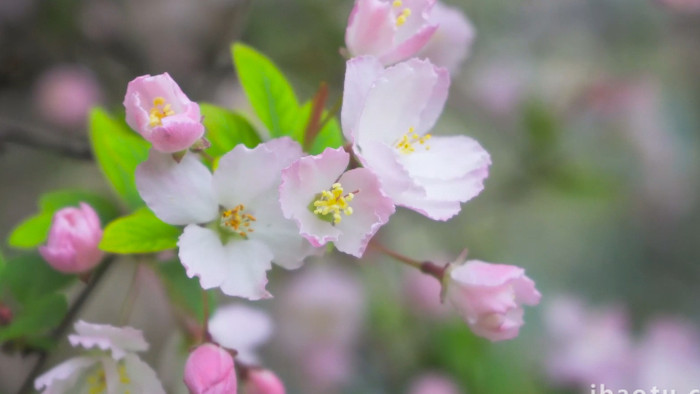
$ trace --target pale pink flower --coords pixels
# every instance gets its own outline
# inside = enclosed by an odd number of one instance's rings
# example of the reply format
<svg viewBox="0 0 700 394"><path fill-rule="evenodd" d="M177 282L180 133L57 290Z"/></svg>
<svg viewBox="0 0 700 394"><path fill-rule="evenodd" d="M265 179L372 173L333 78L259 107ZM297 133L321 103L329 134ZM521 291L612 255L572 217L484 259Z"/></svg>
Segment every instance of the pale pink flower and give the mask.
<svg viewBox="0 0 700 394"><path fill-rule="evenodd" d="M403 301L407 308L417 313L426 315L435 319L441 319L449 316L451 311L448 306L441 302L441 286L440 281L433 277L423 273L415 269L410 269L405 272L402 279Z"/></svg>
<svg viewBox="0 0 700 394"><path fill-rule="evenodd" d="M449 267L443 280L446 298L459 313L475 334L486 338L492 341L499 341L515 338L524 322L522 305L537 306L541 297L540 293L536 290L534 282L526 276L523 269L516 266L486 263L474 259L463 264Z"/></svg>
<svg viewBox="0 0 700 394"><path fill-rule="evenodd" d="M459 71L462 63L468 56L476 34L473 26L461 10L455 7L451 7L437 1L430 14L429 23L439 26L433 35L423 49L419 51L417 57L422 58L427 58L435 65L446 68L454 75Z"/></svg>
<svg viewBox="0 0 700 394"><path fill-rule="evenodd" d="M432 373L425 373L414 379L409 388L408 394L459 394L462 392L453 380L448 377L438 373L430 372Z"/></svg>
<svg viewBox="0 0 700 394"><path fill-rule="evenodd" d="M245 382L246 394L285 394L286 391L283 383L272 371L264 369L251 369L248 374L246 384Z"/></svg>
<svg viewBox="0 0 700 394"><path fill-rule="evenodd" d="M167 72L156 76L147 75L138 77L129 83L123 104L126 110L126 120L129 125L151 143L156 150L167 153L172 153L184 150L188 148L203 136L205 130L202 121L198 103L190 101L177 84Z"/></svg>
<svg viewBox="0 0 700 394"><path fill-rule="evenodd" d="M98 348L102 350L67 360L37 378L35 382L35 388L45 394L64 394L80 392L100 392L119 393L124 392L166 394L154 371L133 353L147 350L148 346L143 337L141 331L128 327L119 328L107 325L91 324L79 320L75 325L77 334L68 336L72 346L81 346L87 349Z"/></svg>
<svg viewBox="0 0 700 394"><path fill-rule="evenodd" d="M352 56L358 56L369 55L377 57L382 64L389 65L406 59L416 54L430 39L438 27L429 21L430 12L436 0L356 0L354 7L349 17L345 39L347 48Z"/></svg>
<svg viewBox="0 0 700 394"><path fill-rule="evenodd" d="M697 329L685 321L667 317L655 319L649 326L636 354L637 370L637 387L649 387L656 386L660 388L673 389L680 393L690 393L694 390L699 388L700 356L700 341Z"/></svg>
<svg viewBox="0 0 700 394"><path fill-rule="evenodd" d="M446 220L457 214L461 208L460 203L470 200L481 192L491 162L488 153L474 140L463 135L431 137L428 132L434 125L443 109L449 86L449 73L444 69L433 66L430 62L415 59L384 69L378 61L370 56L348 60L346 73L342 114L341 113L344 136L353 142L353 150L362 164L376 174L382 185L382 190L398 205L409 208L436 220Z"/></svg>
<svg viewBox="0 0 700 394"><path fill-rule="evenodd" d="M206 343L196 348L189 356L185 365L184 374L184 381L191 394L235 394L237 391L237 379L232 356L225 350L220 347L210 343Z"/></svg>
<svg viewBox="0 0 700 394"><path fill-rule="evenodd" d="M561 297L548 304L545 310L544 319L547 335L550 340L548 347L551 349L546 361L548 375L552 381L560 385L576 386L587 390L592 383L604 384L609 388L618 388L631 387L632 383L631 377L634 355L626 317L620 309L610 308L602 310L588 310L576 300L568 297Z"/></svg>
<svg viewBox="0 0 700 394"><path fill-rule="evenodd" d="M39 247L39 251L42 256L54 269L66 273L79 273L89 271L99 263L104 253L98 247L103 234L98 216L91 206L81 202L79 208L70 207L61 209L54 214L46 245Z"/></svg>
<svg viewBox="0 0 700 394"><path fill-rule="evenodd" d="M286 137L265 142L252 149L239 145L221 158L214 175L193 155L186 155L179 164L168 155L151 150L149 159L136 169L136 186L142 198L157 217L169 224L186 226L178 242L180 259L190 277L198 276L203 289L219 287L225 294L254 300L272 297L265 288L267 282L266 273L271 267L271 261L287 269L295 269L301 266L305 258L315 250L299 233L295 224L283 217L279 205L280 171L302 155L300 145Z"/></svg>
<svg viewBox="0 0 700 394"><path fill-rule="evenodd" d="M273 323L271 319L264 311L252 308L242 304L232 304L219 307L209 321L209 331L214 341L225 348L237 351L237 359L247 364L259 364L257 349L268 341L273 332Z"/></svg>
<svg viewBox="0 0 700 394"><path fill-rule="evenodd" d="M79 66L71 65L65 65L52 68L43 74L38 81L35 92L38 107L43 117L58 125L66 127L79 127L83 126L90 109L99 103L102 95L100 87L95 77L90 71Z"/></svg>
<svg viewBox="0 0 700 394"><path fill-rule="evenodd" d="M285 217L296 222L302 235L317 247L332 241L337 249L357 257L362 256L370 239L395 211L394 204L381 192L379 182L372 172L362 167L345 172L351 156L341 148L335 149L328 148L318 156L309 156L301 158L282 171L282 182L280 188L280 203Z"/></svg>

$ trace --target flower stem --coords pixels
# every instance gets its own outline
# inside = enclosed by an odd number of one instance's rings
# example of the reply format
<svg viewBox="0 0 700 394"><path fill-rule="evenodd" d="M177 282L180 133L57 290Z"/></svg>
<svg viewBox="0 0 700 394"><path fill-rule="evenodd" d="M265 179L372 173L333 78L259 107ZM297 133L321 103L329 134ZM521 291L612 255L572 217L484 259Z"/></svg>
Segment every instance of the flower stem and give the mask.
<svg viewBox="0 0 700 394"><path fill-rule="evenodd" d="M378 243L374 241L370 242L370 246L376 250L389 256L402 263L418 269L422 271L423 262L417 261L399 253L389 249Z"/></svg>
<svg viewBox="0 0 700 394"><path fill-rule="evenodd" d="M132 310L135 304L139 292L139 288L137 285L139 275L141 268L141 264L137 263L133 273L130 285L128 291L124 300L122 306L120 313L120 325L123 325L127 323Z"/></svg>
<svg viewBox="0 0 700 394"><path fill-rule="evenodd" d="M202 343L207 342L211 340L210 335L208 330L209 310L209 299L208 294L206 290L202 289L202 301L203 311L202 334Z"/></svg>
<svg viewBox="0 0 700 394"><path fill-rule="evenodd" d="M117 256L111 254L97 268L94 272L91 279L78 296L73 304L70 308L57 328L52 333L49 337L51 342L55 342L63 338L67 330L73 322L86 302ZM18 394L29 394L32 390L34 381L44 367L50 353L47 351L42 351L37 362L23 382Z"/></svg>

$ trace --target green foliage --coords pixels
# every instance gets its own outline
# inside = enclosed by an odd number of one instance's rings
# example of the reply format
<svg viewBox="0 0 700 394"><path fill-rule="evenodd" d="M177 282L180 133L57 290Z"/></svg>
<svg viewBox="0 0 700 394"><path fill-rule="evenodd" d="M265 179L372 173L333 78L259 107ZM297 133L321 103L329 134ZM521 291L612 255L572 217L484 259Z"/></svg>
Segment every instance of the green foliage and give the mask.
<svg viewBox="0 0 700 394"><path fill-rule="evenodd" d="M0 343L14 339L29 337L39 335L58 325L68 311L68 305L65 296L54 293L50 293L32 300L25 305L19 311L14 317L9 325L0 328Z"/></svg>
<svg viewBox="0 0 700 394"><path fill-rule="evenodd" d="M97 107L90 113L89 133L93 151L101 170L113 188L125 201L130 208L137 208L144 205L135 187L134 173L137 165L146 160L148 156L149 143L129 129L125 124L110 117L107 112Z"/></svg>
<svg viewBox="0 0 700 394"><path fill-rule="evenodd" d="M295 94L290 84L274 63L268 58L250 47L240 43L235 43L232 47L233 61L241 84L253 108L260 119L269 130L273 138L294 134L299 112L299 105Z"/></svg>
<svg viewBox="0 0 700 394"><path fill-rule="evenodd" d="M99 246L104 251L122 254L149 253L176 248L178 238L181 233L181 229L163 222L154 215L151 211L144 207L127 216L119 218L112 222L105 228L103 238Z"/></svg>
<svg viewBox="0 0 700 394"><path fill-rule="evenodd" d="M107 223L118 215L118 211L114 205L106 199L93 193L76 190L63 190L47 193L41 197L39 203L39 213L25 220L16 227L10 235L8 241L9 245L18 248L34 248L46 241L54 213L59 209L70 206L78 207L80 202L85 202L92 206L96 211L100 217L102 223Z"/></svg>
<svg viewBox="0 0 700 394"><path fill-rule="evenodd" d="M76 278L75 276L63 274L55 270L48 265L38 253L33 252L20 255L7 261L5 268L2 272L0 279L4 287L8 288L11 294L16 301L23 304L28 304L45 295L59 290L63 288Z"/></svg>
<svg viewBox="0 0 700 394"><path fill-rule="evenodd" d="M241 115L223 108L204 103L199 105L204 119L203 122L207 130L207 139L211 142L211 146L207 152L215 157L219 157L232 149L239 144L243 144L251 149L256 146L262 141L254 127Z"/></svg>
<svg viewBox="0 0 700 394"><path fill-rule="evenodd" d="M158 265L158 271L166 287L166 289L172 301L186 312L195 317L201 322L203 319L204 311L202 291L198 279L194 278L188 278L185 270L181 263L177 260L173 260ZM212 291L207 293L210 313L213 312L216 300Z"/></svg>
<svg viewBox="0 0 700 394"><path fill-rule="evenodd" d="M334 117L327 121L314 140L308 152L313 155L321 153L326 147L336 148L341 147L344 141L341 129L337 119ZM297 129L299 131L300 137L303 141L303 133L308 123L312 108L312 102L308 100L300 109L300 113ZM328 116L328 111L324 111L321 117L322 120Z"/></svg>

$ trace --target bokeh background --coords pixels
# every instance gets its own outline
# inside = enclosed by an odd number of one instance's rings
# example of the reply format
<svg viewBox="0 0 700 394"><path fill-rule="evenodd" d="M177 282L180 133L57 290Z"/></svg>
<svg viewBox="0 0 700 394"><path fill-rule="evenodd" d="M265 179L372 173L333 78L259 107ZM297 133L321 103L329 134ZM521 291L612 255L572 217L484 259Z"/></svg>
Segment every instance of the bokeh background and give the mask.
<svg viewBox="0 0 700 394"><path fill-rule="evenodd" d="M451 261L465 247L475 259L523 266L543 294L542 305L526 310L526 324L519 338L497 345L473 336L456 315L434 304L438 290L387 258L371 253L361 263L338 255L313 263L299 273L275 273L270 286L277 299L251 305L269 311L276 329L261 358L285 379L290 393L403 393L415 388L415 380L427 377L434 386L443 378L457 385L456 392L487 393L590 392L590 385L603 383L618 366L605 363L623 356L622 364L652 359L667 365L650 384L700 388L700 343L696 337L700 314L700 198L700 114L700 5L694 0L525 0L444 1L463 10L478 31L469 57L453 80L447 107L434 133L472 135L491 153L493 164L485 191L452 220L442 224L401 209L378 235L383 244L417 259ZM21 220L35 212L39 195L57 188L81 188L111 193L96 166L87 158L86 109L95 104L119 112L127 83L137 75L169 72L192 100L211 102L253 115L236 81L230 58L230 44L239 39L271 57L291 80L300 99L310 99L321 80L330 83L330 102L341 96L345 61L339 54L352 1L208 0L1 0L0 5L0 239L4 240ZM182 392L178 369L184 357L162 290L151 273L137 273L140 292L129 324L144 329L153 346L145 359L164 375L169 392ZM136 268L128 261L118 267L89 303L83 317L94 322L115 323L124 293ZM13 393L34 360L17 354L0 355L0 393ZM329 345L317 351L310 331L324 333ZM66 348L50 359L53 366L71 351ZM319 275L335 285L310 284ZM298 294L308 287L319 286L315 294ZM289 342L309 342L307 346L284 346ZM221 298L220 305L239 301ZM4 255L14 251L2 245Z"/></svg>

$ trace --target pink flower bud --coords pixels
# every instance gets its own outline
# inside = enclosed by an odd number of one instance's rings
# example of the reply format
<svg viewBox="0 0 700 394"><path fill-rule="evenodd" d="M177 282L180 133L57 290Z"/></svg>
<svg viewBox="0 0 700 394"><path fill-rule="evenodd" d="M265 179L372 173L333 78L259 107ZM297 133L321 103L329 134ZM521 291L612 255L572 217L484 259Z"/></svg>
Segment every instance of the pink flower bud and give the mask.
<svg viewBox="0 0 700 394"><path fill-rule="evenodd" d="M66 127L78 127L83 126L90 108L98 104L102 95L100 87L94 75L88 70L76 65L57 66L42 74L36 86L35 97L39 111L44 118L58 125Z"/></svg>
<svg viewBox="0 0 700 394"><path fill-rule="evenodd" d="M246 394L285 394L285 388L282 382L274 373L269 370L263 369L251 369L248 375L248 379L245 385L246 390L245 391Z"/></svg>
<svg viewBox="0 0 700 394"><path fill-rule="evenodd" d="M462 265L450 268L444 281L446 288L446 296L450 303L455 307L474 333L493 341L497 341L516 338L523 323L523 304L534 306L539 303L541 295L536 289L533 281L526 276L522 268L514 266L488 263L472 260Z"/></svg>
<svg viewBox="0 0 700 394"><path fill-rule="evenodd" d="M201 120L200 110L198 104L189 100L177 84L167 72L156 76L147 75L139 77L129 83L124 101L127 123L153 145L156 150L166 153L172 153L184 150L188 148L203 136L205 130Z"/></svg>
<svg viewBox="0 0 700 394"><path fill-rule="evenodd" d="M425 373L421 375L413 381L409 388L408 394L459 394L460 390L455 383L449 378L440 374L431 372L429 373Z"/></svg>
<svg viewBox="0 0 700 394"><path fill-rule="evenodd" d="M184 373L184 381L189 390L190 394L235 394L237 391L237 381L233 359L229 353L221 347L209 343L200 346L192 352L186 362Z"/></svg>
<svg viewBox="0 0 700 394"><path fill-rule="evenodd" d="M81 202L79 208L70 207L61 209L54 214L48 238L47 244L39 248L39 252L54 269L66 273L78 273L88 271L98 264L102 258L103 254L98 248L102 235L99 217L90 205Z"/></svg>

